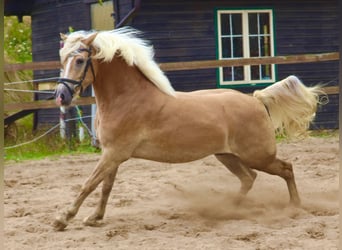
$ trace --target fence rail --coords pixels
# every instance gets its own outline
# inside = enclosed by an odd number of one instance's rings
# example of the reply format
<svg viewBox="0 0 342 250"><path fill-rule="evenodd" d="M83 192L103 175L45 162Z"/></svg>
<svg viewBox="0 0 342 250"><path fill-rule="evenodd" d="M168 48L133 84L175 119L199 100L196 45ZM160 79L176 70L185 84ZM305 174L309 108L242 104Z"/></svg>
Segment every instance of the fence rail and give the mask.
<svg viewBox="0 0 342 250"><path fill-rule="evenodd" d="M211 60L195 61L183 62L161 63L160 68L165 71L189 70L194 69L202 69L209 68L226 67L237 66L267 64L286 64L311 63L318 62L339 60L339 52L330 52L332 53L310 54L306 54L283 56L267 57L245 58L234 59L220 60Z"/></svg>
<svg viewBox="0 0 342 250"><path fill-rule="evenodd" d="M309 63L318 62L339 60L339 52L329 52L331 53L311 54L304 54L283 56L267 57L245 58L218 60L189 61L187 62L178 62L160 63L159 65L162 70L167 71L187 70L194 69L216 68L219 67L244 66L242 65L275 64ZM58 69L62 66L59 61L48 61L46 62L33 62L21 64L4 64L4 72L27 70L53 70Z"/></svg>
<svg viewBox="0 0 342 250"><path fill-rule="evenodd" d="M59 69L61 66L60 61L47 61L43 62L33 62L14 64L5 64L4 67L4 72L10 72L26 70L52 70Z"/></svg>
<svg viewBox="0 0 342 250"><path fill-rule="evenodd" d="M177 62L161 63L160 68L165 71L189 70L211 68L237 66L249 65L268 64L286 64L309 63L328 61L338 61L340 56L338 52L330 52L332 53L310 54L306 54L283 56L268 57L248 58L237 59L217 60L192 61L184 62ZM52 70L60 68L60 61L50 61L48 62L36 62L21 64L4 64L4 72L26 70ZM4 104L4 111L9 111L28 110L37 109L56 108L55 100L41 101L18 103L14 103ZM76 99L72 103L72 105L87 105L96 103L94 97L84 97ZM327 94L339 94L339 86L324 87L324 89Z"/></svg>

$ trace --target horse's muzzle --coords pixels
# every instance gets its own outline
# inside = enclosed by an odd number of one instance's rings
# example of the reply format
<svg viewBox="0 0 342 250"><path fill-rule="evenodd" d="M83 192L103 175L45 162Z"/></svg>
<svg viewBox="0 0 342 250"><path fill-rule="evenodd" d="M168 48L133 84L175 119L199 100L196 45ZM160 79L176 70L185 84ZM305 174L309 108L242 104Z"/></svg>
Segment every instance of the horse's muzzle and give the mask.
<svg viewBox="0 0 342 250"><path fill-rule="evenodd" d="M66 84L60 83L59 85L58 83L55 93L55 100L57 105L60 106L68 106L70 105L73 98L73 93L69 90L71 89L67 87Z"/></svg>

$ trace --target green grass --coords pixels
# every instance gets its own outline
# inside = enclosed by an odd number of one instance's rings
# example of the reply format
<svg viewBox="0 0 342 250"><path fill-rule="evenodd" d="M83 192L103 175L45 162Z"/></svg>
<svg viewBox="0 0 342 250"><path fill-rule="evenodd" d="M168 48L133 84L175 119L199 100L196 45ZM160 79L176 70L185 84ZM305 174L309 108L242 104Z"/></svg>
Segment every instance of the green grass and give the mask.
<svg viewBox="0 0 342 250"><path fill-rule="evenodd" d="M335 130L313 130L309 131L309 135L313 137L328 138L334 137L338 137L339 135L339 130L337 129Z"/></svg>
<svg viewBox="0 0 342 250"><path fill-rule="evenodd" d="M58 128L53 131L52 132L36 141L18 147L12 148L8 147L31 141L41 135L47 131L42 129L39 134L32 134L32 132L29 133L28 127L25 125L18 130L20 131L17 136L18 138L15 140L12 138L5 140L5 157L4 155L5 162L12 161L20 162L26 160L36 160L45 158L50 157L54 157L63 155L72 154L95 153L100 152L100 150L92 146L91 145L91 139L88 135L81 143L77 138L67 139L62 139L59 134L59 130Z"/></svg>
<svg viewBox="0 0 342 250"><path fill-rule="evenodd" d="M321 129L323 130L309 130L308 132L308 136L310 137L327 138L338 137L339 135L339 130L325 130ZM286 137L287 136L281 135L277 135L276 138L277 142L283 142L292 141ZM304 139L306 138L305 136L302 138L300 139Z"/></svg>
<svg viewBox="0 0 342 250"><path fill-rule="evenodd" d="M59 145L54 144L53 146L51 142L36 142L16 148L10 149L5 149L5 162L12 161L18 162L26 160L37 160L46 158L74 154L97 153L101 151L90 145L90 141L83 141L82 143L78 142L67 142L59 140L54 141L60 141ZM56 139L49 136L50 140Z"/></svg>

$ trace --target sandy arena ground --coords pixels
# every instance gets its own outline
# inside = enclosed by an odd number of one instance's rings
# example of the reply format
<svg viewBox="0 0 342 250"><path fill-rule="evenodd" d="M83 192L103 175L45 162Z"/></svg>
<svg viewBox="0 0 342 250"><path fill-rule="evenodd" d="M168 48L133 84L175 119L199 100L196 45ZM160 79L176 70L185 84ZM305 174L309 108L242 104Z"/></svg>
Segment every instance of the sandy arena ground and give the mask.
<svg viewBox="0 0 342 250"><path fill-rule="evenodd" d="M338 136L331 138L309 138L300 142L279 144L279 157L293 163L298 187L302 200L302 205L299 209L288 206L289 196L285 182L278 177L259 172L253 188L244 202L239 205L234 204L234 198L240 186L239 180L213 157L185 164L165 164L135 159L129 160L120 167L107 207L107 211L102 224L98 227L89 227L82 224L82 219L92 212L99 198L100 187L90 195L81 208L77 215L63 232L55 232L51 225L58 211L70 204L79 191L81 186L94 167L99 157L98 154L79 155L18 163L7 163L5 167L5 249L30 249L159 249L197 249L237 249L241 250L292 249L329 250L338 248L339 222L338 191L339 171L338 148Z"/></svg>

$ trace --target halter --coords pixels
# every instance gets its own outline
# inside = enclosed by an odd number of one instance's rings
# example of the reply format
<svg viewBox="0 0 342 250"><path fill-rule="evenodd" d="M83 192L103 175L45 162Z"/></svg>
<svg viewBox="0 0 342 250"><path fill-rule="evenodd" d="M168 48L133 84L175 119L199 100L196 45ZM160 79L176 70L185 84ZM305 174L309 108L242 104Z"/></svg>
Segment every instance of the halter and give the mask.
<svg viewBox="0 0 342 250"><path fill-rule="evenodd" d="M87 59L85 68L82 76L80 80L75 80L67 78L58 78L57 82L63 84L68 90L71 95L72 98L74 94L74 92L67 83L69 83L73 84L74 88L74 89L80 86L80 93L84 92L83 91L82 83L87 73L89 66L90 66L93 77L93 83L95 80L95 74L91 58L91 48L87 49L88 48L81 48L75 51L76 52L82 52L84 51L88 52L88 59Z"/></svg>

